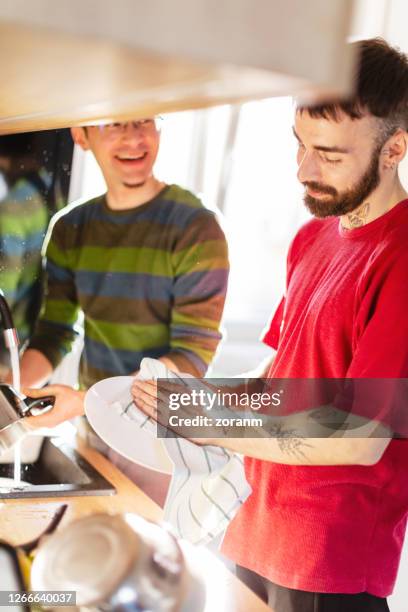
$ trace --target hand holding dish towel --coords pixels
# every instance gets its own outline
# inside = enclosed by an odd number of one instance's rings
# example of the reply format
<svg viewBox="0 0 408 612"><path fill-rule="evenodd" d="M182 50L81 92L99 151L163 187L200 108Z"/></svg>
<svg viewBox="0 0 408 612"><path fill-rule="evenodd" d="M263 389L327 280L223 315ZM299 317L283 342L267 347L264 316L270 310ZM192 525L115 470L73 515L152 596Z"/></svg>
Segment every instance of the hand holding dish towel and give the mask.
<svg viewBox="0 0 408 612"><path fill-rule="evenodd" d="M171 524L179 536L195 544L207 544L223 532L238 510L251 493L251 488L246 480L241 456L216 446L200 446L180 437L169 437L162 440L174 465L174 470L164 509L164 520ZM155 438L157 429L156 423L135 406L127 395L117 399L114 403L124 416L138 423ZM145 380L161 378L174 379L175 375L160 361L148 358L142 360L138 377ZM182 373L176 378L186 378L191 376Z"/></svg>

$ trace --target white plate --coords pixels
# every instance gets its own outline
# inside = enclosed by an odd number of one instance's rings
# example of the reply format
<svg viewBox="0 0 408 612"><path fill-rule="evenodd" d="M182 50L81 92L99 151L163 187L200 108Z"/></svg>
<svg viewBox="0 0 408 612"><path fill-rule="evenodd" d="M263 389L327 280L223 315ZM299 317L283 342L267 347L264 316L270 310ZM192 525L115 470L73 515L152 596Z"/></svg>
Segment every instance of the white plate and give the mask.
<svg viewBox="0 0 408 612"><path fill-rule="evenodd" d="M85 413L92 427L105 443L126 458L145 467L162 473L171 474L173 470L173 465L161 439L157 439L141 428L138 423L120 415L120 411L115 403L127 404L132 401L130 390L133 379L133 376L117 376L100 381L92 386L85 395Z"/></svg>

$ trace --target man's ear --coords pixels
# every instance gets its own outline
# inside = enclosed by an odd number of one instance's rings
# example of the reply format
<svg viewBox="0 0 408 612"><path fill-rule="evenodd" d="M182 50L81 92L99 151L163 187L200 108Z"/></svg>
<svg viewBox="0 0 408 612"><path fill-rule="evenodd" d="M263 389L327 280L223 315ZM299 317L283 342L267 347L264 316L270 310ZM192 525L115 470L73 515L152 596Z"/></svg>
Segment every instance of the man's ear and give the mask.
<svg viewBox="0 0 408 612"><path fill-rule="evenodd" d="M398 166L405 156L407 151L407 143L408 137L407 132L400 128L388 139L388 140L385 144L383 150L383 161L385 169L392 169Z"/></svg>
<svg viewBox="0 0 408 612"><path fill-rule="evenodd" d="M74 127L72 128L71 129L71 134L75 144L79 145L85 151L90 149L90 146L87 133L87 129L82 127Z"/></svg>

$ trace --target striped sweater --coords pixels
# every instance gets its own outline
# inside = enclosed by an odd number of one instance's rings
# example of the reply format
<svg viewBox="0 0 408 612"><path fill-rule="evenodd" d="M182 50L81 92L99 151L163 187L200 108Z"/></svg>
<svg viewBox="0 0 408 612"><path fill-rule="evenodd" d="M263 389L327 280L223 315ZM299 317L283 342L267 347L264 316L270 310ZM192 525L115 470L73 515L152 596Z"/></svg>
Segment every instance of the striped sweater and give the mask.
<svg viewBox="0 0 408 612"><path fill-rule="evenodd" d="M108 376L131 374L137 370L143 357L158 357L166 355L181 369L199 376L204 374L221 338L219 327L225 299L229 266L225 237L214 215L191 193L175 185L165 187L153 200L130 210L113 210L108 208L105 196L70 206L56 215L50 227L46 250L46 295L39 324L29 346L42 352L55 367L72 346L79 316L82 310L84 325L84 347L80 367L80 384L83 389Z"/></svg>

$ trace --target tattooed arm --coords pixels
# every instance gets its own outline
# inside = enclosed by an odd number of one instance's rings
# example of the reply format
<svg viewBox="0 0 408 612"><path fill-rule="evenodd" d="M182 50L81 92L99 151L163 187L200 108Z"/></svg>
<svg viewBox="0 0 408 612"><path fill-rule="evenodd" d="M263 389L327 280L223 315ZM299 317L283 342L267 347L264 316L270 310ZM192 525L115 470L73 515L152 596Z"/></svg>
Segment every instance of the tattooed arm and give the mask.
<svg viewBox="0 0 408 612"><path fill-rule="evenodd" d="M205 441L205 443L223 447L250 457L283 464L294 465L373 465L379 461L390 441L392 434L388 428L377 421L344 412L332 406L331 405L283 417L275 417L265 431L265 438L217 438ZM196 441L203 444L204 440ZM348 427L343 427L346 422Z"/></svg>
<svg viewBox="0 0 408 612"><path fill-rule="evenodd" d="M295 465L373 465L379 461L389 442L389 439L383 438L368 439L364 438L306 438L296 435L296 431L284 430L274 438L262 439L247 439L219 438L205 441L205 443L223 447L250 457L282 464ZM204 443L204 439L198 442Z"/></svg>
<svg viewBox="0 0 408 612"><path fill-rule="evenodd" d="M343 412L330 406L315 410L311 410L285 417L275 417L265 431L264 437L252 438L216 438L209 440L194 440L200 444L210 444L223 447L250 457L283 464L294 465L373 465L380 460L392 437L390 430L378 421L369 420L362 417L352 416L354 420L350 429L345 429L341 426L345 421ZM328 410L332 415L330 426L327 425ZM346 417L350 419L350 413Z"/></svg>

